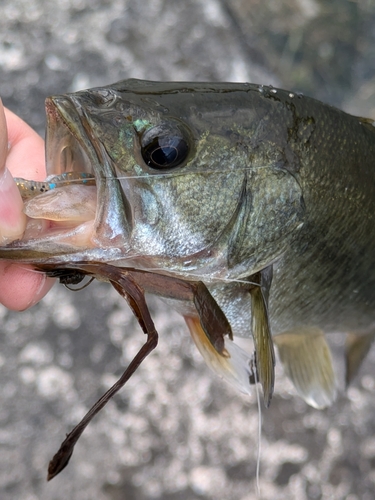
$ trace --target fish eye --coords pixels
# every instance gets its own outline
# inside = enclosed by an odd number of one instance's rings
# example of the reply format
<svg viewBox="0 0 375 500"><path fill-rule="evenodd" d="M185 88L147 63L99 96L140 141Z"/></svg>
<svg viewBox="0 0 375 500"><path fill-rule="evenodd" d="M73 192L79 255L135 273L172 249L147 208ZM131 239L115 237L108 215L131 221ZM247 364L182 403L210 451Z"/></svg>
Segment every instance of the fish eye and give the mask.
<svg viewBox="0 0 375 500"><path fill-rule="evenodd" d="M189 150L188 142L183 133L180 127L163 124L153 127L145 132L141 139L141 154L147 166L157 170L170 169L180 166L188 156Z"/></svg>

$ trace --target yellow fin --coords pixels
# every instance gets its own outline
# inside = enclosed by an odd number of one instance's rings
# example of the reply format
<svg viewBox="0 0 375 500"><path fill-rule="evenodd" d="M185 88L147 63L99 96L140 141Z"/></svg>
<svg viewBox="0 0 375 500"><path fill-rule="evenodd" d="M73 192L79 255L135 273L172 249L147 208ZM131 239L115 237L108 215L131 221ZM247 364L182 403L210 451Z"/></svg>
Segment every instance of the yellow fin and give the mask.
<svg viewBox="0 0 375 500"><path fill-rule="evenodd" d="M307 403L315 408L322 409L332 404L336 397L336 380L334 372L331 353L323 332L320 329L312 327L305 327L299 330L285 332L274 337L274 340L278 348L280 359L284 367L286 374L290 378L299 394Z"/></svg>
<svg viewBox="0 0 375 500"><path fill-rule="evenodd" d="M270 332L266 302L263 292L262 287L254 287L251 291L252 319L252 331L256 355L256 364L257 372L263 391L265 407L269 407L274 387L274 375L275 357L272 337Z"/></svg>
<svg viewBox="0 0 375 500"><path fill-rule="evenodd" d="M375 336L375 331L374 330L362 335L351 333L348 334L346 340L346 387L350 384L358 372L359 369L370 348Z"/></svg>
<svg viewBox="0 0 375 500"><path fill-rule="evenodd" d="M228 336L224 336L224 349L221 354L217 351L204 331L201 325L199 318L185 316L184 318L189 328L192 337L199 351L209 367L217 374L239 390L244 393L251 394L251 380L254 376L251 366L252 359L250 355L233 342Z"/></svg>

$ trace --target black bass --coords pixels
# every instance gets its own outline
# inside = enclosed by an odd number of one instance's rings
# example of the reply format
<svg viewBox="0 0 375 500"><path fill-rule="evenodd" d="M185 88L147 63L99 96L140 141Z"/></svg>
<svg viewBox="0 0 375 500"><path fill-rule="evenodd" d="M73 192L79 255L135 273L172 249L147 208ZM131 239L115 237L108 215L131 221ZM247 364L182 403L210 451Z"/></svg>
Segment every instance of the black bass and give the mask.
<svg viewBox="0 0 375 500"><path fill-rule="evenodd" d="M148 336L149 348L156 346L153 327L143 295L145 291L160 295L183 315L200 352L213 369L244 392L249 392L255 380L261 383L267 407L274 387L275 342L285 369L300 395L311 405L321 409L334 401L337 389L326 333L337 331L347 334L347 383L353 378L370 346L375 332L375 268L371 250L375 242L375 128L370 120L354 117L313 99L274 88L250 84L190 83L168 83L128 80L113 85L46 99L48 125L46 139L47 177L46 183L18 180L29 222L22 239L0 248L0 258L27 262L66 283L78 281L86 274L110 281L129 303ZM61 450L50 472L51 478L67 464L74 445L89 419ZM246 353L232 341L233 336L254 338L254 355ZM131 371L145 356L143 351Z"/></svg>

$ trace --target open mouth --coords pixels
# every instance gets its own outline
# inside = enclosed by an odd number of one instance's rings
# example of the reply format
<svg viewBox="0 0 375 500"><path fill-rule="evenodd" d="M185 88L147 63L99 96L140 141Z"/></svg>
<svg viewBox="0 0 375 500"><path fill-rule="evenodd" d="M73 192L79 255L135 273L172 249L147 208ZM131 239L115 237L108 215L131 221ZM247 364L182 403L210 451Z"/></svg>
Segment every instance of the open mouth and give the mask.
<svg viewBox="0 0 375 500"><path fill-rule="evenodd" d="M75 104L68 97L48 98L46 102L47 122L46 148L47 178L44 182L25 181L18 183L24 202L24 211L28 218L25 232L22 239L24 242L36 239L50 239L74 246L84 246L89 248L93 246L92 238L97 214L97 186L95 165L100 161L94 146L92 138L88 136L84 123Z"/></svg>
<svg viewBox="0 0 375 500"><path fill-rule="evenodd" d="M90 119L85 110L88 106L84 95L58 96L46 100L47 123L46 146L47 178L44 183L20 180L19 185L24 202L24 211L27 216L27 225L23 238L10 244L8 250L22 250L16 254L18 259L27 262L94 261L98 262L118 260L129 254L129 238L131 223L131 215L128 204L116 175L115 168L103 145L95 135Z"/></svg>

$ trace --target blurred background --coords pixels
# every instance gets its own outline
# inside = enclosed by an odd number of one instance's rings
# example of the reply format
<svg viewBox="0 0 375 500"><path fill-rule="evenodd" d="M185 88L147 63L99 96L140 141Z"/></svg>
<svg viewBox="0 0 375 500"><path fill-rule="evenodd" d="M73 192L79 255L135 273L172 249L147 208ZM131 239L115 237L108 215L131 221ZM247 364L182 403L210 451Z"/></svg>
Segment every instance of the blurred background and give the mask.
<svg viewBox="0 0 375 500"><path fill-rule="evenodd" d="M12 313L0 306L0 495L2 500L94 500L252 500L256 498L255 476L258 441L258 412L255 395L245 399L209 372L193 345L182 320L159 301L149 300L160 337L159 347L146 360L121 393L92 422L79 441L68 468L49 484L45 479L48 462L64 438L99 396L115 381L145 339L125 303L108 285L96 283L76 294L58 284L40 304L22 313ZM371 0L195 0L180 2L173 0L0 0L0 94L5 104L43 135L45 126L44 100L48 95L74 91L131 77L155 80L247 81L278 86L310 95L358 115L375 117L375 2ZM375 354L373 349L354 384L332 407L322 412L310 408L296 396L278 366L275 396L268 411L262 408L263 423L260 485L263 499L318 499L372 500L375 492L375 381L373 373ZM342 375L342 339L331 337L338 372Z"/></svg>

